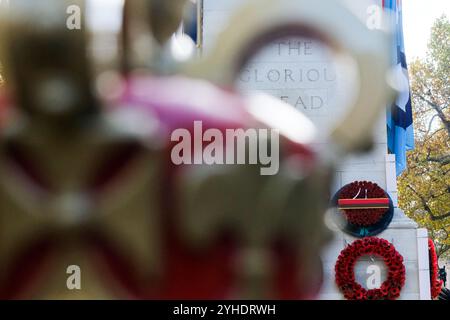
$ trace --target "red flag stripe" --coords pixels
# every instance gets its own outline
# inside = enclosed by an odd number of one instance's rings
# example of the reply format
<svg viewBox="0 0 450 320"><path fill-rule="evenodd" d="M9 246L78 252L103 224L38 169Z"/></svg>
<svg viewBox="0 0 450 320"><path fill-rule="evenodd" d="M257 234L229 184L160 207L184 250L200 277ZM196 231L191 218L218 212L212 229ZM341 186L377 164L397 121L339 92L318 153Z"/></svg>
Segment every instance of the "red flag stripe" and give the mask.
<svg viewBox="0 0 450 320"><path fill-rule="evenodd" d="M368 199L339 199L338 201L338 205L341 206L346 206L351 205L349 206L357 205L361 206L376 205L389 205L389 199L387 198L372 198Z"/></svg>

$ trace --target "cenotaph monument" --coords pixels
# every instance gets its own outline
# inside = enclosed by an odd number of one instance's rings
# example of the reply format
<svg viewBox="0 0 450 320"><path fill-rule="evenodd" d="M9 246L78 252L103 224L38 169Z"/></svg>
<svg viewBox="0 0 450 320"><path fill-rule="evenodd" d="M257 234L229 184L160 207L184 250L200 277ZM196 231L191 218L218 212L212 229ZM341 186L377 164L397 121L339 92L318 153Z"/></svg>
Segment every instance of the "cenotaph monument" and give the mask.
<svg viewBox="0 0 450 320"><path fill-rule="evenodd" d="M261 91L272 95L288 103L309 117L315 124L320 134L316 142L317 148L324 150L333 148L324 138L332 127L345 112L345 107L351 100L358 87L358 80L346 61L333 57L325 45L314 39L306 37L284 37L270 43L253 54L242 67L236 79L236 86L244 91ZM392 220L382 232L374 235L391 243L403 258L405 274L405 283L400 293L399 299L430 299L430 284L427 230L418 228L416 223L406 217L398 206L395 164L395 155L389 154L387 144L386 115L384 112L374 129L375 144L367 153L347 156L337 167L333 187L330 191L331 196L350 183L360 181L375 183L388 194L391 202ZM203 0L198 2L199 8L199 50L204 57L220 42L225 30L238 20L232 18L246 2L241 0ZM334 239L322 254L324 280L319 299L345 299L335 282L335 266L341 251L359 239L353 235L342 231L330 213L329 226L334 232ZM367 290L374 289L382 283L387 276L388 269L383 261L375 256L367 256L357 260L354 271L356 282ZM369 28L381 28L383 13L382 0L347 0L346 3L357 17L365 22ZM311 6L315 5L315 1L311 1Z"/></svg>

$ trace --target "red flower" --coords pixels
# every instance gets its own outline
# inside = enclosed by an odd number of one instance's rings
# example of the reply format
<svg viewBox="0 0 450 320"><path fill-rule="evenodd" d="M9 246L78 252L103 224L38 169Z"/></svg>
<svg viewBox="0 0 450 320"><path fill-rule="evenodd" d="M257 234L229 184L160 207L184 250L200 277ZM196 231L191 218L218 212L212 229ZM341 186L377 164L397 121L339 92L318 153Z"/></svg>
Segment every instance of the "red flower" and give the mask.
<svg viewBox="0 0 450 320"><path fill-rule="evenodd" d="M383 288L383 286L380 288L381 296L387 296L389 291L387 287L388 286L384 286Z"/></svg>
<svg viewBox="0 0 450 320"><path fill-rule="evenodd" d="M388 241L378 238L370 237L355 241L354 243L344 249L339 256L335 266L336 276L336 283L346 299L357 300L372 300L395 299L400 296L401 289L405 283L405 268L403 264L403 258ZM379 289L366 290L359 284L355 282L354 267L356 262L360 257L369 254L375 254L383 259L389 268L388 277Z"/></svg>

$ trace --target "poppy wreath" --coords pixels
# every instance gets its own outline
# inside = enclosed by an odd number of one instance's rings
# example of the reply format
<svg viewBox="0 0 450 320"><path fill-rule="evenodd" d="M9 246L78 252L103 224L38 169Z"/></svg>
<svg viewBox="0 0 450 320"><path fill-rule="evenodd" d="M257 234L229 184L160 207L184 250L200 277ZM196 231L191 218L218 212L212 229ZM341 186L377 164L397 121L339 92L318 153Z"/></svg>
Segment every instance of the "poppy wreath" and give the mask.
<svg viewBox="0 0 450 320"><path fill-rule="evenodd" d="M335 265L336 283L339 288L347 300L394 300L398 298L405 283L405 268L403 262L403 258L396 250L393 245L386 240L374 237L368 237L356 241L347 247L341 252ZM381 257L384 261L388 268L388 276L380 288L376 289L367 290L355 281L354 267L358 259L366 255L373 255Z"/></svg>
<svg viewBox="0 0 450 320"><path fill-rule="evenodd" d="M443 281L438 278L438 260L435 248L433 241L430 238L428 241L429 254L430 274L431 295L432 299L436 299L439 295L442 289Z"/></svg>
<svg viewBox="0 0 450 320"><path fill-rule="evenodd" d="M358 195L356 199L366 198L387 198L388 196L384 190L375 183L366 181L356 181L349 184L342 189L339 195L339 199L351 199ZM375 208L371 209L363 209L341 210L349 223L357 226L366 227L374 225L380 221L389 210L385 208Z"/></svg>

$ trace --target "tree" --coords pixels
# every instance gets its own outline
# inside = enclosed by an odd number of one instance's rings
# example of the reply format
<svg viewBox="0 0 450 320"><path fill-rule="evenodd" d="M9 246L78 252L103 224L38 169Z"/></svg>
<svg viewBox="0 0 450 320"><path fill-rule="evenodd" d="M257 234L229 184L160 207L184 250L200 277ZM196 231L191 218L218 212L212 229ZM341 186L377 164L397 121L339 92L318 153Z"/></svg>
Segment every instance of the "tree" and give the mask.
<svg viewBox="0 0 450 320"><path fill-rule="evenodd" d="M450 22L445 15L435 21L432 30L426 58L421 60L417 59L410 66L410 75L413 107L414 113L416 149L407 153L408 167L399 179L399 204L408 216L416 221L420 226L428 229L431 236L435 242L438 256L450 255L450 115Z"/></svg>

